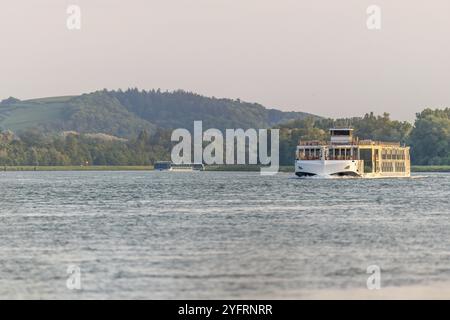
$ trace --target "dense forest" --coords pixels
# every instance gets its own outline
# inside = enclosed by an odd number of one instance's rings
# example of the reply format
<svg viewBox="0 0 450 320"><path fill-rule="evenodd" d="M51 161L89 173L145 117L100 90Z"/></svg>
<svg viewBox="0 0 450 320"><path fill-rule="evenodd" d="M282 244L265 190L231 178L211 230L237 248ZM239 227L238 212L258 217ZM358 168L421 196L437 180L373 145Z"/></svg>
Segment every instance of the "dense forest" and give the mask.
<svg viewBox="0 0 450 320"><path fill-rule="evenodd" d="M424 165L450 165L450 109L426 109L417 114L414 124L390 119L389 114L376 115L372 113L359 117L340 119L327 119L298 112L284 112L268 109L256 104L251 104L234 100L207 98L195 94L183 92L140 91L133 89L126 91L101 91L76 97L35 100L31 102L23 102L13 98L5 99L0 105L0 122L2 129L0 133L0 165L149 165L158 160L169 160L172 144L170 137L173 128L184 127L191 130L194 120L204 120L204 129L213 127L221 129L228 128L280 128L280 164L289 166L293 163L295 148L299 140L327 140L329 127L349 126L355 129L355 134L362 139L370 139L384 141L398 141L410 145L413 164ZM8 125L13 123L15 109L23 111L31 116L30 103L33 107L34 115L39 114L41 118L49 118L45 124L23 127L14 131L8 130ZM24 123L23 113L20 120Z"/></svg>

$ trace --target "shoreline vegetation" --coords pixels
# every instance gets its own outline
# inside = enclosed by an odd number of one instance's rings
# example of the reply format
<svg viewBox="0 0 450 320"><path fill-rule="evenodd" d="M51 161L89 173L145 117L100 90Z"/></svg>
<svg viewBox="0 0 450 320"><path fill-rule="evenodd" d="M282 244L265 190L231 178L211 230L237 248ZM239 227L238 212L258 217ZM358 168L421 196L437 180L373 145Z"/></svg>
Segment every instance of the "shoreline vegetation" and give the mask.
<svg viewBox="0 0 450 320"><path fill-rule="evenodd" d="M153 166L115 166L117 165L111 166L106 165L104 166L1 166L0 171L6 172L16 171L14 172L21 171L149 171L153 170Z"/></svg>
<svg viewBox="0 0 450 320"><path fill-rule="evenodd" d="M429 166L439 166L435 168L427 167L421 170L434 171L448 170L440 166L450 166L450 108L438 109L426 108L417 114L414 122L392 120L387 112L377 116L371 112L362 116L334 119L301 112L284 112L253 103L230 99L219 99L182 91L138 90L134 89L112 91L104 90L72 97L58 97L21 101L13 97L0 101L0 171L2 166L69 166L78 170L92 170L92 168L80 168L76 166L111 166L109 170L119 166L150 166L158 160L169 160L175 142L170 138L175 128L184 128L192 133L194 120L201 121L204 129L215 128L223 132L227 129L279 129L279 164L285 166L292 166L298 141L330 141L329 128L352 127L358 139L400 143L411 147L412 165ZM241 170L236 166L231 170Z"/></svg>
<svg viewBox="0 0 450 320"><path fill-rule="evenodd" d="M0 171L4 172L33 171L152 171L154 170L153 166L121 166L117 165L111 166L106 165L104 166L1 166ZM260 171L260 165L209 165L205 167L205 171L240 172L256 172ZM446 166L411 166L411 172L450 172L450 165ZM280 166L279 171L285 173L294 172L294 166Z"/></svg>

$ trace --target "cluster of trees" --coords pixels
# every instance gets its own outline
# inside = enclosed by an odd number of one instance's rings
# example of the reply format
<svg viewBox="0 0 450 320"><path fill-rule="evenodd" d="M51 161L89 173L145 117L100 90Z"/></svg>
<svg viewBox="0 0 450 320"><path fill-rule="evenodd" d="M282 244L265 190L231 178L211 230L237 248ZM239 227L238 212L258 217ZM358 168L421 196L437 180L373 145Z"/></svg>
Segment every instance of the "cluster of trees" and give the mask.
<svg viewBox="0 0 450 320"><path fill-rule="evenodd" d="M119 139L102 135L89 135L72 133L47 135L35 130L28 130L17 136L10 132L0 132L0 166L32 165L39 166L86 165L149 165L158 160L169 160L170 150L170 132L166 130L158 130L151 135L145 129L137 137L127 140Z"/></svg>
<svg viewBox="0 0 450 320"><path fill-rule="evenodd" d="M411 147L411 153L412 159L415 164L426 165L450 165L450 109L448 108L438 110L426 109L420 113L417 114L414 128L411 133L408 140Z"/></svg>

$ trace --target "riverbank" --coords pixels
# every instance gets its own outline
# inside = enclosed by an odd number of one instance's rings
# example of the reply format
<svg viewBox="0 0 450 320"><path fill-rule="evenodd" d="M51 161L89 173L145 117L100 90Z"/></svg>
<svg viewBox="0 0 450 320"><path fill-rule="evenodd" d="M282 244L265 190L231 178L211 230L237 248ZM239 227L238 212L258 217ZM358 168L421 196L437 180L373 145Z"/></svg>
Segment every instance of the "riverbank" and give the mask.
<svg viewBox="0 0 450 320"><path fill-rule="evenodd" d="M153 170L153 166L1 166L0 171L148 171ZM241 171L250 172L260 172L260 165L209 165L205 167L205 171L232 171L237 172ZM450 166L411 166L411 172L450 172ZM279 172L294 172L294 166L280 166Z"/></svg>
<svg viewBox="0 0 450 320"><path fill-rule="evenodd" d="M260 166L258 165L214 165L212 166L207 166L204 168L208 171L260 171ZM450 172L450 165L448 166L411 166L411 172ZM280 166L279 172L294 172L294 166Z"/></svg>
<svg viewBox="0 0 450 320"><path fill-rule="evenodd" d="M450 165L446 165L448 166L412 166L411 170L413 171L411 172L450 172Z"/></svg>
<svg viewBox="0 0 450 320"><path fill-rule="evenodd" d="M2 166L0 169L2 171L144 171L153 170L153 166Z"/></svg>
<svg viewBox="0 0 450 320"><path fill-rule="evenodd" d="M149 171L155 168L152 166L1 166L0 171L69 171ZM237 172L241 171L250 172L260 172L260 165L209 165L205 167L205 171L230 171ZM280 166L280 172L293 172L294 169L293 166Z"/></svg>
<svg viewBox="0 0 450 320"><path fill-rule="evenodd" d="M258 165L207 165L209 166L205 166L205 171L232 171L237 172L241 171L250 172L259 172L262 166ZM294 166L280 166L279 168L279 172L294 172Z"/></svg>

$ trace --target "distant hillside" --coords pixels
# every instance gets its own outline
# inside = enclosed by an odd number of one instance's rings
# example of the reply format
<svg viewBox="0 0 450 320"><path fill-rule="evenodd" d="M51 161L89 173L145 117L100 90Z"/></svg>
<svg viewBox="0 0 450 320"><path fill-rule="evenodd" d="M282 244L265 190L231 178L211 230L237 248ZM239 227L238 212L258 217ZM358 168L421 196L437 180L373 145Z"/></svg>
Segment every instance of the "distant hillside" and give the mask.
<svg viewBox="0 0 450 320"><path fill-rule="evenodd" d="M194 120L202 120L205 128L265 128L270 127L276 124L295 119L303 119L309 116L318 117L302 112L285 112L273 109L267 109L260 104L244 102L238 100L211 98L183 91L168 92L154 91L139 91L135 88L124 92L120 91L108 92L108 95L115 97L131 112L136 115L161 127L167 128L192 127Z"/></svg>
<svg viewBox="0 0 450 320"><path fill-rule="evenodd" d="M158 90L142 91L135 89L130 89L126 91L108 91L104 90L78 96L60 97L55 97L22 101L10 97L0 103L0 129L18 132L31 128L36 128L46 131L75 131L85 133L103 133L123 137L134 136L144 129L150 132L154 131L157 127L166 128L192 128L194 120L202 120L205 128L267 128L288 121L310 117L319 118L313 115L301 112L285 112L273 109L268 109L259 104L243 102L236 100L211 98L183 91L167 92L162 92Z"/></svg>

